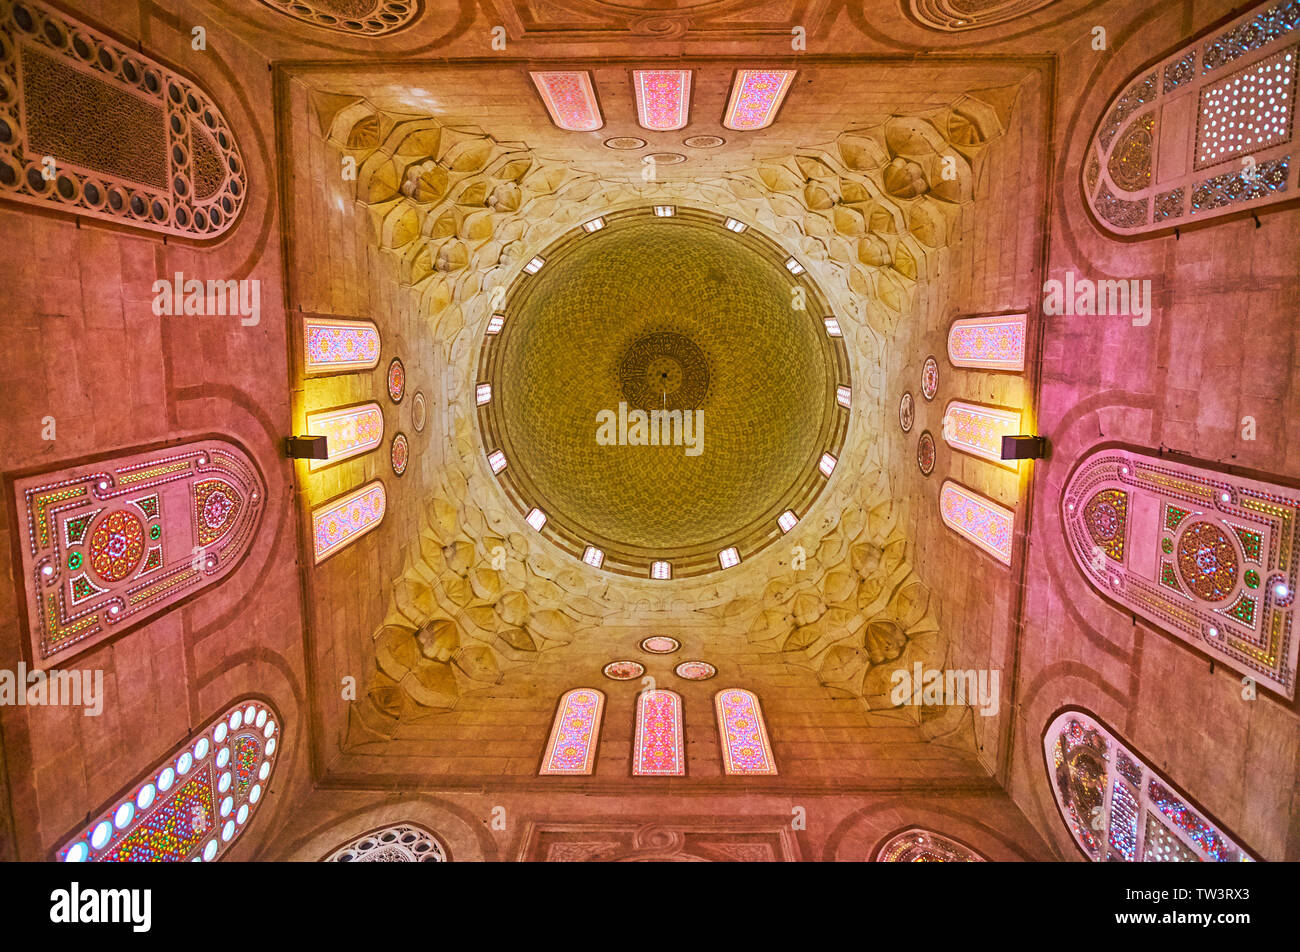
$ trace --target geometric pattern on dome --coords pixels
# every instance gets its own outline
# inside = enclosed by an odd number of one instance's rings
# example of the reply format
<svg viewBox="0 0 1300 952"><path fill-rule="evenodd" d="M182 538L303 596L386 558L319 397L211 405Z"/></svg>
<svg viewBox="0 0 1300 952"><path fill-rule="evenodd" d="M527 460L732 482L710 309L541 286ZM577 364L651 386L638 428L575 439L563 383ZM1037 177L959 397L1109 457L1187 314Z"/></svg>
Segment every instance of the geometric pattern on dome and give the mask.
<svg viewBox="0 0 1300 952"><path fill-rule="evenodd" d="M1300 650L1294 631L1293 602L1277 593L1295 591L1300 548L1300 492L1269 482L1232 475L1187 462L1156 457L1139 450L1099 449L1085 456L1067 483L1061 501L1063 527L1075 564L1098 593L1140 616L1164 632L1287 698L1294 697L1296 665ZM1277 575L1278 586L1261 586L1261 579Z"/></svg>
<svg viewBox="0 0 1300 952"><path fill-rule="evenodd" d="M1228 862L1255 861L1252 853L1228 835L1218 824L1093 715L1077 709L1064 711L1053 719L1044 736L1044 755L1050 784L1058 810L1080 850L1092 861L1145 862L1190 861Z"/></svg>
<svg viewBox="0 0 1300 952"><path fill-rule="evenodd" d="M213 861L225 854L246 828L263 797L279 753L280 718L268 704L251 698L235 703L155 765L144 780L123 791L55 853L59 862L152 862Z"/></svg>
<svg viewBox="0 0 1300 952"><path fill-rule="evenodd" d="M248 181L239 147L224 114L201 87L132 46L125 45L38 0L28 0L0 19L0 71L11 85L0 140L0 197L50 210L110 221L124 226L200 240L219 237L236 223L247 199ZM53 180L45 179L45 157L57 157Z"/></svg>
<svg viewBox="0 0 1300 952"><path fill-rule="evenodd" d="M876 858L877 862L984 862L985 858L954 840L927 829L913 828L893 837L878 850Z"/></svg>
<svg viewBox="0 0 1300 952"><path fill-rule="evenodd" d="M1126 83L1103 112L1080 168L1085 201L1103 229L1118 235L1148 234L1168 229L1193 216L1202 220L1254 209L1293 197L1297 189L1297 164L1293 149L1300 22L1300 0L1263 3L1226 25L1208 29ZM1183 145L1161 143L1165 124ZM1196 134L1182 132L1188 124Z"/></svg>
<svg viewBox="0 0 1300 952"><path fill-rule="evenodd" d="M239 446L219 440L200 440L155 450L122 455L15 480L12 497L19 517L17 539L28 589L26 626L36 667L44 668L143 622L226 577L236 567L258 530L265 505L265 487L254 463Z"/></svg>
<svg viewBox="0 0 1300 952"><path fill-rule="evenodd" d="M823 490L826 480L810 478L824 452L838 458L847 429L847 412L836 400L836 385L851 386L844 340L828 338L819 318L828 311L807 276L793 276L777 263L787 257L754 228L733 234L717 216L678 206L672 218L656 218L644 207L604 215L605 227L591 234L575 228L542 252L546 265L535 275L522 275L508 290L501 333L482 337L478 381L491 387L492 400L476 408L485 451L501 451L510 464L495 475L506 496L521 513L536 508L547 514L542 536L578 559L590 545L604 552L603 570L646 578L654 561L670 561L674 579L721 571L717 552L735 546L743 560L782 536L772 512L806 512ZM792 286L804 289L808 306L802 313L790 307Z"/></svg>
<svg viewBox="0 0 1300 952"><path fill-rule="evenodd" d="M370 831L354 839L330 853L322 862L448 862L446 850L435 834L411 823L399 823Z"/></svg>
<svg viewBox="0 0 1300 952"><path fill-rule="evenodd" d="M263 4L278 12L307 24L345 34L374 37L386 35L403 29L411 24L421 12L421 0L260 0Z"/></svg>

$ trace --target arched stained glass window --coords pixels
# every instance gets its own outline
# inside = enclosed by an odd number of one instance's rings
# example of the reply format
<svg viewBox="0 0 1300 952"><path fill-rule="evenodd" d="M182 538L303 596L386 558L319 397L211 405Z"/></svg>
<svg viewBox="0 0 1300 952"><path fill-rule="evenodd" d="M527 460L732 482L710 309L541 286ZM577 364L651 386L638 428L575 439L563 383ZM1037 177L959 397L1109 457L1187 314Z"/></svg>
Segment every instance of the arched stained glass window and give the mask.
<svg viewBox="0 0 1300 952"><path fill-rule="evenodd" d="M0 22L0 70L6 77L4 128L0 141L0 197L75 215L111 221L124 226L196 239L217 238L238 220L246 201L248 180L239 147L226 117L202 87L142 52L137 46L124 44L39 0L26 0L20 5L8 4Z"/></svg>
<svg viewBox="0 0 1300 952"><path fill-rule="evenodd" d="M947 405L943 421L943 433L945 441L953 448L1011 469L1017 469L1017 460L1002 460L1001 455L1002 436L1013 436L1020 433L1021 415L1019 411L972 404L953 400Z"/></svg>
<svg viewBox="0 0 1300 952"><path fill-rule="evenodd" d="M752 131L767 127L772 123L795 76L796 70L742 69L737 71L733 83L730 99L723 123L726 128L738 131Z"/></svg>
<svg viewBox="0 0 1300 952"><path fill-rule="evenodd" d="M386 492L381 481L375 480L352 492L325 503L312 510L315 563L319 563L374 529L382 522L386 511Z"/></svg>
<svg viewBox="0 0 1300 952"><path fill-rule="evenodd" d="M653 131L672 131L684 127L688 120L691 90L691 70L657 69L653 70L633 70L633 82L639 123L643 128Z"/></svg>
<svg viewBox="0 0 1300 952"><path fill-rule="evenodd" d="M355 321L312 316L306 316L302 321L304 372L308 377L369 370L377 366L380 355L380 336L377 326L369 321Z"/></svg>
<svg viewBox="0 0 1300 952"><path fill-rule="evenodd" d="M265 795L277 758L282 729L279 717L266 702L246 698L234 704L156 765L145 780L121 793L101 814L56 852L58 861L139 862L212 861L221 857L244 832Z"/></svg>
<svg viewBox="0 0 1300 952"><path fill-rule="evenodd" d="M555 125L564 130L580 132L595 131L603 127L603 120L589 71L580 70L576 71L543 71L530 74Z"/></svg>
<svg viewBox="0 0 1300 952"><path fill-rule="evenodd" d="M912 828L890 838L877 852L876 861L881 862L985 862L984 857L954 840L927 829Z"/></svg>
<svg viewBox="0 0 1300 952"><path fill-rule="evenodd" d="M1010 565L1012 558L1014 512L951 481L946 481L941 489L940 500L940 513L945 525L1003 563Z"/></svg>
<svg viewBox="0 0 1300 952"><path fill-rule="evenodd" d="M1053 719L1044 736L1044 750L1049 778L1058 808L1081 851L1093 861L1253 861L1254 856L1223 832L1219 826L1091 714L1069 709Z"/></svg>
<svg viewBox="0 0 1300 952"><path fill-rule="evenodd" d="M680 696L671 691L661 689L640 692L637 699L635 733L633 751L633 774L639 776L683 776L686 772L684 751L682 703Z"/></svg>
<svg viewBox="0 0 1300 952"><path fill-rule="evenodd" d="M372 402L332 410L314 411L307 414L307 432L312 436L326 436L328 458L323 460L313 459L309 461L309 470L314 471L329 465L367 453L379 446L383 439L384 425L383 413L379 405Z"/></svg>
<svg viewBox="0 0 1300 952"><path fill-rule="evenodd" d="M265 506L265 486L253 461L240 447L222 440L206 439L150 451L130 453L16 480L14 490L30 643L37 666L47 668L158 614L221 580L236 568L258 531Z"/></svg>
<svg viewBox="0 0 1300 952"><path fill-rule="evenodd" d="M1123 236L1154 232L1288 199L1295 194L1298 174L1293 138L1300 0L1282 0L1260 5L1232 22L1201 34L1194 41L1134 77L1112 101L1100 121L1082 165L1082 186L1089 205L1104 229Z"/></svg>
<svg viewBox="0 0 1300 952"><path fill-rule="evenodd" d="M949 361L955 367L961 367L1014 372L1023 372L1026 346L1026 314L1015 314L958 319L950 326L947 344Z"/></svg>
<svg viewBox="0 0 1300 952"><path fill-rule="evenodd" d="M605 699L603 692L588 688L577 688L567 692L561 697L539 775L591 775L594 766Z"/></svg>
<svg viewBox="0 0 1300 952"><path fill-rule="evenodd" d="M1300 491L1138 452L1114 448L1099 450L1085 457L1068 481L1062 499L1062 521L1074 561L1095 590L1169 634L1288 698L1294 698L1298 644L1293 632L1297 565L1300 560Z"/></svg>
<svg viewBox="0 0 1300 952"><path fill-rule="evenodd" d="M331 852L323 861L328 862L446 862L448 858L444 847L435 834L413 823L400 823L373 830L358 837Z"/></svg>
<svg viewBox="0 0 1300 952"><path fill-rule="evenodd" d="M725 773L729 775L776 775L777 771L758 698L751 692L743 689L730 688L719 691L714 697Z"/></svg>

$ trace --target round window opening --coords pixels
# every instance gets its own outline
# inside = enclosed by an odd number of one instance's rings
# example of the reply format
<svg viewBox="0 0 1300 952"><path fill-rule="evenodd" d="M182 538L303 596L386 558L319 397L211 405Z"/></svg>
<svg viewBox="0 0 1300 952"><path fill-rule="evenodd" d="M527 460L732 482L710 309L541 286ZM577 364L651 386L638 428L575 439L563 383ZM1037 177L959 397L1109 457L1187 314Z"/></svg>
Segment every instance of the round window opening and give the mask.
<svg viewBox="0 0 1300 952"><path fill-rule="evenodd" d="M478 384L488 400L477 408L483 451L507 496L524 515L538 509L533 527L579 560L593 548L604 554L598 570L656 579L652 564L669 563L674 580L726 569L718 553L734 547L741 562L782 536L778 518L785 510L806 513L831 479L818 467L825 453L841 459L849 414L836 402L836 387L852 385L843 340L828 336L823 319L833 314L807 272L795 276L786 263L790 256L756 229L728 230L725 217L677 206L669 216L655 215L650 208L607 214L596 231L577 229L542 251L508 291L500 333L486 334L480 355Z"/></svg>

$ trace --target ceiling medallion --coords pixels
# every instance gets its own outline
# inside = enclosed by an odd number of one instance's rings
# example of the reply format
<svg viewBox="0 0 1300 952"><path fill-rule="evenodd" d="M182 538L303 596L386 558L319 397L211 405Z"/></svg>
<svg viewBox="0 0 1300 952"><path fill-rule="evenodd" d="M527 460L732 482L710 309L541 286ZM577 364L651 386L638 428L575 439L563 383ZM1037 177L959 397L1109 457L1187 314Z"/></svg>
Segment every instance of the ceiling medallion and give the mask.
<svg viewBox="0 0 1300 952"><path fill-rule="evenodd" d="M933 400L937 392L939 379L937 362L934 356L929 356L924 363L922 373L922 394L927 401Z"/></svg>
<svg viewBox="0 0 1300 952"><path fill-rule="evenodd" d="M682 143L689 147L698 149L715 148L725 144L725 138L715 135L694 135L685 138Z"/></svg>
<svg viewBox="0 0 1300 952"><path fill-rule="evenodd" d="M412 410L412 420L414 429L418 432L422 432L426 424L427 416L426 400L422 391L416 391L413 397Z"/></svg>
<svg viewBox="0 0 1300 952"><path fill-rule="evenodd" d="M405 375L404 366L399 358L394 357L389 366L387 374L387 386L390 399L396 404L400 404L405 393Z"/></svg>
<svg viewBox="0 0 1300 952"><path fill-rule="evenodd" d="M918 440L917 451L917 463L922 474L928 477L934 470L936 458L936 446L932 435L928 430L922 432Z"/></svg>
<svg viewBox="0 0 1300 952"><path fill-rule="evenodd" d="M680 678L687 680L695 680L699 681L711 679L717 674L717 668L707 662L699 661L685 661L676 666L674 673Z"/></svg>
<svg viewBox="0 0 1300 952"><path fill-rule="evenodd" d="M655 654L670 654L681 649L679 640L666 636L651 636L641 641L640 648L644 651Z"/></svg>
<svg viewBox="0 0 1300 952"><path fill-rule="evenodd" d="M679 153L661 152L645 155L644 160L647 164L664 165L673 165L682 163L686 161L686 156Z"/></svg>
<svg viewBox="0 0 1300 952"><path fill-rule="evenodd" d="M643 148L647 145L647 141L641 138L633 136L616 136L605 140L603 144L608 148L616 150L637 150Z"/></svg>
<svg viewBox="0 0 1300 952"><path fill-rule="evenodd" d="M632 680L641 676L645 673L645 667L640 663L629 660L622 660L609 663L603 669L603 674L608 678L621 681Z"/></svg>
<svg viewBox="0 0 1300 952"><path fill-rule="evenodd" d="M390 460L394 474L400 477L405 473L409 459L409 444L406 435L399 432L393 439L390 452Z"/></svg>
<svg viewBox="0 0 1300 952"><path fill-rule="evenodd" d="M905 392L901 399L899 411L899 417L901 429L905 433L910 432L914 422L915 412L914 400L910 392Z"/></svg>
<svg viewBox="0 0 1300 952"><path fill-rule="evenodd" d="M708 393L710 378L708 365L703 351L688 337L672 332L659 332L637 338L626 351L619 365L619 376L622 393L631 407L643 410L694 410L702 406Z"/></svg>

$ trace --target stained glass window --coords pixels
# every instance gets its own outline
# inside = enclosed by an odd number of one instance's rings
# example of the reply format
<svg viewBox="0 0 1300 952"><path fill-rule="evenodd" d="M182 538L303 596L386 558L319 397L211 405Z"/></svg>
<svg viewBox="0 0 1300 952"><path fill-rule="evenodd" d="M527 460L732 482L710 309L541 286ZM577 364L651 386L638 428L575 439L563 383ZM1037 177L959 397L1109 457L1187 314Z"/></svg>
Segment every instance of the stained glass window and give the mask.
<svg viewBox="0 0 1300 952"><path fill-rule="evenodd" d="M1281 0L1261 5L1226 25L1215 27L1131 79L1104 112L1082 165L1082 188L1094 214L1105 229L1121 235L1148 233L1285 200L1295 195L1298 174L1293 139L1300 12L1299 0ZM1184 129L1195 129L1195 136L1184 135Z"/></svg>
<svg viewBox="0 0 1300 952"><path fill-rule="evenodd" d="M369 321L352 321L308 316L303 319L304 370L307 377L372 369L377 365L380 355L380 335L377 327Z"/></svg>
<svg viewBox="0 0 1300 952"><path fill-rule="evenodd" d="M588 688L576 688L561 696L552 730L542 762L540 775L591 775L594 765L605 698L603 692Z"/></svg>
<svg viewBox="0 0 1300 952"><path fill-rule="evenodd" d="M990 461L1011 469L1017 469L1017 460L1005 461L1001 459L1001 441L1003 436L1015 435L1020 432L1021 414L1017 411L964 403L960 401L951 401L947 406L943 420L943 435L946 442L955 449Z"/></svg>
<svg viewBox="0 0 1300 952"><path fill-rule="evenodd" d="M727 128L738 131L750 131L764 128L771 124L795 76L796 70L741 69L737 71L733 84L730 99L723 123Z"/></svg>
<svg viewBox="0 0 1300 952"><path fill-rule="evenodd" d="M691 85L691 70L633 70L633 81L639 122L642 127L654 131L672 131L684 127L688 120Z"/></svg>
<svg viewBox="0 0 1300 952"><path fill-rule="evenodd" d="M682 702L680 696L670 690L642 691L637 698L635 733L633 749L633 774L639 776L683 776L686 772L683 737Z"/></svg>
<svg viewBox="0 0 1300 952"><path fill-rule="evenodd" d="M212 861L221 857L244 832L265 794L277 759L281 727L278 715L266 702L246 698L234 704L156 765L145 780L121 793L98 816L56 852L58 861L135 862Z"/></svg>
<svg viewBox="0 0 1300 952"><path fill-rule="evenodd" d="M948 527L1007 565L1011 564L1014 520L1014 512L948 480L942 487L940 497L940 511L942 519Z"/></svg>
<svg viewBox="0 0 1300 952"><path fill-rule="evenodd" d="M554 123L560 128L568 131L587 132L598 130L603 127L603 120L590 75L588 71L544 71L530 74Z"/></svg>
<svg viewBox="0 0 1300 952"><path fill-rule="evenodd" d="M734 688L720 690L715 696L715 706L722 749L725 773L729 775L776 775L777 771L758 698L750 691Z"/></svg>
<svg viewBox="0 0 1300 952"><path fill-rule="evenodd" d="M953 366L1005 371L1022 372L1024 368L1026 340L1026 314L969 318L955 321L949 329L947 348L950 362Z"/></svg>
<svg viewBox="0 0 1300 952"><path fill-rule="evenodd" d="M378 404L373 402L326 411L315 411L307 414L307 432L314 436L326 436L328 456L325 460L309 460L309 470L314 471L329 465L367 453L381 444L384 432L383 412Z"/></svg>
<svg viewBox="0 0 1300 952"><path fill-rule="evenodd" d="M400 823L373 830L354 839L330 853L323 862L446 862L448 858L445 848L435 834L413 823Z"/></svg>
<svg viewBox="0 0 1300 952"><path fill-rule="evenodd" d="M130 626L157 615L178 602L218 582L236 568L258 530L265 505L265 489L256 467L245 451L226 441L207 439L146 452L131 453L16 480L13 489L23 579L27 589L27 624L33 656L41 668L73 655Z"/></svg>
<svg viewBox="0 0 1300 952"><path fill-rule="evenodd" d="M1300 491L1125 449L1104 449L1085 458L1067 483L1062 499L1063 524L1076 564L1095 590L1169 634L1287 698L1295 697L1295 675L1300 646L1292 633L1300 533Z"/></svg>
<svg viewBox="0 0 1300 952"><path fill-rule="evenodd" d="M386 511L386 493L382 482L376 480L340 497L325 503L312 510L312 518L315 562L319 563L374 529L382 522Z"/></svg>
<svg viewBox="0 0 1300 952"><path fill-rule="evenodd" d="M1254 857L1233 839L1122 740L1092 715L1073 709L1056 716L1044 736L1044 752L1057 806L1078 846L1093 861L1253 861Z"/></svg>
<svg viewBox="0 0 1300 952"><path fill-rule="evenodd" d="M985 862L984 858L974 851L950 838L926 829L912 828L890 838L877 852L876 861L881 862Z"/></svg>

